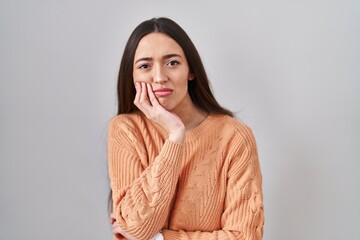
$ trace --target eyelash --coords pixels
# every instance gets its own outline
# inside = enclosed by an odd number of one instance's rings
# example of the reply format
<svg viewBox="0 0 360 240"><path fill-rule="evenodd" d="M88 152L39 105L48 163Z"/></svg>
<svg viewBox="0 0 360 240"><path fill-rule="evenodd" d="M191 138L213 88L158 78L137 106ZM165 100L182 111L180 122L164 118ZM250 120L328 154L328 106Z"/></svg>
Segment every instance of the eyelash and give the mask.
<svg viewBox="0 0 360 240"><path fill-rule="evenodd" d="M180 64L180 62L176 60L171 60L173 61L170 61L166 64L171 66L175 66L179 64Z"/></svg>
<svg viewBox="0 0 360 240"><path fill-rule="evenodd" d="M147 69L149 66L149 64L142 64L137 67L140 69Z"/></svg>
<svg viewBox="0 0 360 240"><path fill-rule="evenodd" d="M173 67L180 64L180 62L176 60L171 60L173 61L169 61L166 65L167 66ZM151 66L148 64L142 64L138 66L138 69L147 69Z"/></svg>

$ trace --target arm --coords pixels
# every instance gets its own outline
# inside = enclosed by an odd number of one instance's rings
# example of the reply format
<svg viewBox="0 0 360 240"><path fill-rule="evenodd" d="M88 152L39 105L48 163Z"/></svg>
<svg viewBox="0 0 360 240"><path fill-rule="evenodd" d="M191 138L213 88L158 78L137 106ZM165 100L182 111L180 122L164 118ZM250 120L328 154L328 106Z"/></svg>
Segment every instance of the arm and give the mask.
<svg viewBox="0 0 360 240"><path fill-rule="evenodd" d="M179 173L179 164L182 153L182 144L184 141L184 132L185 128L179 117L163 108L156 99L149 84L142 83L142 84L137 83L136 88L137 92L135 97L134 104L150 119L164 127L168 133L168 138L165 142L159 154L151 165L143 170L141 166L139 157L133 149L129 148L131 141L127 143L122 141L128 138L129 128L125 126L124 131L114 126L110 126L109 131L109 172L113 194L115 224L119 226L119 233L125 236L129 236L136 239L149 239L163 227L166 221L169 211L171 201L175 191ZM120 137L115 135L120 133Z"/></svg>
<svg viewBox="0 0 360 240"><path fill-rule="evenodd" d="M259 240L263 238L263 230L264 218L262 184L262 177L254 138L250 132L248 132L244 145L232 160L228 169L226 195L224 203L224 210L221 217L221 229L212 232L190 231L175 231L163 229L164 239L169 240L195 239L198 240L234 239L239 240Z"/></svg>
<svg viewBox="0 0 360 240"><path fill-rule="evenodd" d="M109 172L112 190L113 190L113 203L114 214L117 222L121 228L136 239L148 239L161 229L164 225L169 211L171 200L175 190L179 172L179 159L181 155L182 145L167 140L153 163L143 170L141 166L139 157L130 147L119 141L124 141L126 133L122 132L113 121L109 128L108 155L109 153Z"/></svg>

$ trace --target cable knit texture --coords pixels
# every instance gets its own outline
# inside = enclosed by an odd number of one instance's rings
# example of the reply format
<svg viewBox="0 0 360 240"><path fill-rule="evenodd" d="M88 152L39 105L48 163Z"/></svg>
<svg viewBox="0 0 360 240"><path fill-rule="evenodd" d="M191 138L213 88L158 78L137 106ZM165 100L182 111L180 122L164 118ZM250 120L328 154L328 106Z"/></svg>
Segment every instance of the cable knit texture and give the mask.
<svg viewBox="0 0 360 240"><path fill-rule="evenodd" d="M209 240L216 239L224 240L229 239L249 240L262 239L263 235L264 216L262 188L262 178L255 139L250 128L237 120L228 116L211 114L196 128L186 132L186 138L184 143L180 144L167 140L167 134L161 127L149 120L142 113L120 114L113 118L109 125L108 153L109 157L109 173L111 185L113 192L113 207L118 223L122 228L136 239L149 239L162 229L163 238L176 240L183 239Z"/></svg>

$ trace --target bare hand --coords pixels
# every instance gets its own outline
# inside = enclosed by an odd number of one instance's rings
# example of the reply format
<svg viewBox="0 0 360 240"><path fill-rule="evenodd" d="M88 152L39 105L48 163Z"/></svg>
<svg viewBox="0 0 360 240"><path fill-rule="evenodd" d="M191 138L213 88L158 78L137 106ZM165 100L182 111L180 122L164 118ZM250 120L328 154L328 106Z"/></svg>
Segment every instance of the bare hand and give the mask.
<svg viewBox="0 0 360 240"><path fill-rule="evenodd" d="M136 93L134 103L146 116L146 117L155 122L161 126L166 130L169 135L169 139L176 142L181 143L184 141L185 135L185 127L183 123L179 117L175 114L165 109L158 101L156 97L153 92L151 84L145 83L140 83L136 82L135 85L136 89Z"/></svg>
<svg viewBox="0 0 360 240"><path fill-rule="evenodd" d="M112 225L112 231L114 235L120 237L122 236L129 240L133 240L136 238L134 238L129 234L122 229L117 222L114 214L112 213L111 212L110 218L110 222Z"/></svg>
<svg viewBox="0 0 360 240"><path fill-rule="evenodd" d="M124 237L129 240L134 240L136 239L122 229L118 224L116 220L115 215L112 213L111 212L110 218L110 222L112 225L112 230L114 235L120 238L120 237ZM156 239L155 236L150 239L150 240L154 240Z"/></svg>

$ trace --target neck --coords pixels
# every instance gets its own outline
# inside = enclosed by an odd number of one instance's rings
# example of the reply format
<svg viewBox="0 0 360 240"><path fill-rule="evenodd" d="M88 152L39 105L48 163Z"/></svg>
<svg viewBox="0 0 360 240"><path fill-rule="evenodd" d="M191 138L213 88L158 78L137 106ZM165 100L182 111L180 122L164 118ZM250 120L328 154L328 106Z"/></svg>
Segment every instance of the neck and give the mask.
<svg viewBox="0 0 360 240"><path fill-rule="evenodd" d="M181 119L185 126L185 130L190 130L198 126L208 115L208 113L207 113L202 110L198 108L191 102L191 103L184 107L178 108L173 110L174 113Z"/></svg>

